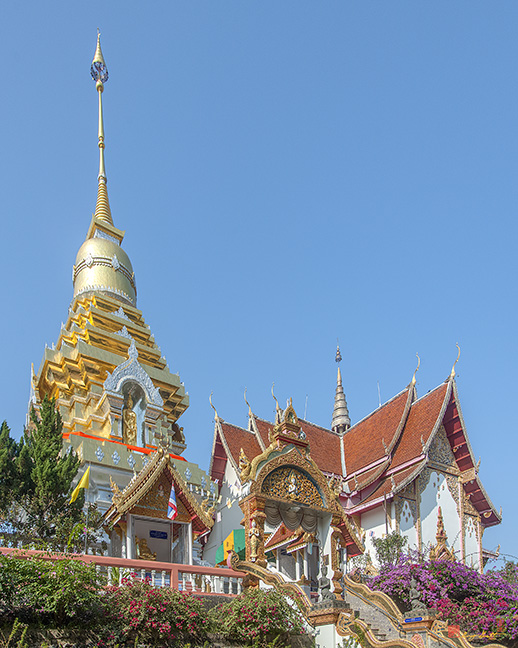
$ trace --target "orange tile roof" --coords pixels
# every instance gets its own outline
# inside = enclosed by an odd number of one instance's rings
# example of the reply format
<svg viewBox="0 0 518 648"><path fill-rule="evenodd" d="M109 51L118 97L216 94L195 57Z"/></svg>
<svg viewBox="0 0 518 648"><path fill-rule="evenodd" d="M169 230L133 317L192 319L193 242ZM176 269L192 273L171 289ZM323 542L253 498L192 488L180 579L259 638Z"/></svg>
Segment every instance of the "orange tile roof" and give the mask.
<svg viewBox="0 0 518 648"><path fill-rule="evenodd" d="M383 497L385 495L389 495L392 491L397 490L401 487L407 478L415 472L419 472L425 462L421 462L392 475L392 479L390 476L386 476L381 480L376 488L364 499L359 503L354 506L354 510L376 500Z"/></svg>
<svg viewBox="0 0 518 648"><path fill-rule="evenodd" d="M221 427L224 438L222 441L226 444L236 465L239 465L239 457L241 448L243 449L247 457L251 461L257 455L261 453L261 448L254 434L242 428L230 424L220 419Z"/></svg>
<svg viewBox="0 0 518 648"><path fill-rule="evenodd" d="M399 394L376 410L370 415L350 428L345 435L344 439L345 449L345 460L347 473L351 474L365 467L386 455L383 440L388 447L392 442L404 415L409 395L408 387Z"/></svg>
<svg viewBox="0 0 518 648"><path fill-rule="evenodd" d="M423 443L426 444L437 423L442 410L448 387L448 383L444 383L412 404L410 410L403 432L398 443L392 460L391 467L396 467L405 463L422 454L422 449Z"/></svg>
<svg viewBox="0 0 518 648"><path fill-rule="evenodd" d="M297 419L309 442L310 454L312 458L323 472L341 475L342 473L340 450L340 439L336 434L327 429L301 419ZM266 446L270 444L268 437L268 430L273 428L275 424L256 417L257 428Z"/></svg>

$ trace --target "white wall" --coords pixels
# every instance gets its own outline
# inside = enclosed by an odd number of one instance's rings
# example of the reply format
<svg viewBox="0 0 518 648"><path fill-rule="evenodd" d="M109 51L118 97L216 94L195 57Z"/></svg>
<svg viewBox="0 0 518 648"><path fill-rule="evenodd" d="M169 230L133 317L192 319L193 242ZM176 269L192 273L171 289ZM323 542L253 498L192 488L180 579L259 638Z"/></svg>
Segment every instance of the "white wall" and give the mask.
<svg viewBox="0 0 518 648"><path fill-rule="evenodd" d="M476 569L479 569L479 546L477 534L477 529L478 521L473 516L465 516L464 542L465 552L465 564Z"/></svg>
<svg viewBox="0 0 518 648"><path fill-rule="evenodd" d="M432 471L428 482L420 497L420 504L421 526L423 549L436 544L436 539L438 515L438 508L441 507L447 539L448 548L453 547L456 559L461 560L461 526L456 503L448 488L446 476L438 471Z"/></svg>
<svg viewBox="0 0 518 648"><path fill-rule="evenodd" d="M399 533L407 538L407 548L416 550L418 547L418 537L416 523L413 516L409 502L405 501L401 509L399 524Z"/></svg>
<svg viewBox="0 0 518 648"><path fill-rule="evenodd" d="M386 534L385 513L383 505L381 505L367 512L361 514L361 526L366 531L365 544L365 550L369 553L374 564L376 564L375 556L376 554L372 542L372 538L381 538Z"/></svg>
<svg viewBox="0 0 518 648"><path fill-rule="evenodd" d="M239 506L238 501L241 491L241 487L239 479L229 460L227 460L223 481L220 485L220 491L221 500L216 509L216 516L214 526L209 536L208 541L203 550L203 559L213 565L215 562L216 551L232 530L242 528L240 523L243 517L243 514ZM231 502L230 509L227 504L227 500Z"/></svg>

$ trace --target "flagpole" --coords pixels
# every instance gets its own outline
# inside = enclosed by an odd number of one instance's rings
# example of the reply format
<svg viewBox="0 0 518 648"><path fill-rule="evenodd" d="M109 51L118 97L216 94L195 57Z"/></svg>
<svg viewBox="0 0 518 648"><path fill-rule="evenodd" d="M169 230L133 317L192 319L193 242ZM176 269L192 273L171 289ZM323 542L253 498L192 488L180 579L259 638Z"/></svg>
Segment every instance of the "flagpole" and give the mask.
<svg viewBox="0 0 518 648"><path fill-rule="evenodd" d="M89 504L87 500L87 495L88 489L85 489L85 498L87 509L86 521L85 532L85 541L84 554L87 554L87 540L88 532L89 512ZM90 468L90 465L89 463L87 470L91 469Z"/></svg>
<svg viewBox="0 0 518 648"><path fill-rule="evenodd" d="M89 511L89 505L87 502L87 514L86 518L85 537L85 547L84 552L86 555L87 551L87 537L88 531Z"/></svg>

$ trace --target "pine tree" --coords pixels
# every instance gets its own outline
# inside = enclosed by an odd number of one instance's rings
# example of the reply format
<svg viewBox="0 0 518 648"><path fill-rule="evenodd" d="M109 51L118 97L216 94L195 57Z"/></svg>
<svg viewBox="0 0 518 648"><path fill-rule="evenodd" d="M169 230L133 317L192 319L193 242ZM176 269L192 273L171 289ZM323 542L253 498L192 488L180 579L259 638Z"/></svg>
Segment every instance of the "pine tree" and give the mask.
<svg viewBox="0 0 518 648"><path fill-rule="evenodd" d="M5 519L9 513L9 509L14 497L14 493L18 490L18 478L15 462L18 452L18 445L15 440L10 437L10 430L5 420L0 427L0 520Z"/></svg>
<svg viewBox="0 0 518 648"><path fill-rule="evenodd" d="M37 540L47 542L56 537L56 532L65 521L74 524L79 521L84 501L84 492L74 503L69 504L71 485L79 469L80 461L75 453L64 453L62 435L63 425L61 416L53 401L46 397L42 401L38 416L33 408L31 412L31 427L24 432L24 438L16 462L19 481L18 501L24 513L22 519L25 535L29 532Z"/></svg>
<svg viewBox="0 0 518 648"><path fill-rule="evenodd" d="M38 413L32 410L30 415L31 423L19 443L11 438L9 428L5 421L0 428L0 532L11 544L34 545L40 548L80 552L84 550L85 514L83 508L85 495L83 490L75 502L70 503L72 484L78 472L80 461L75 453L63 451L63 422L54 400L44 397ZM95 504L90 504L88 512L88 545L99 542L102 536L102 517Z"/></svg>

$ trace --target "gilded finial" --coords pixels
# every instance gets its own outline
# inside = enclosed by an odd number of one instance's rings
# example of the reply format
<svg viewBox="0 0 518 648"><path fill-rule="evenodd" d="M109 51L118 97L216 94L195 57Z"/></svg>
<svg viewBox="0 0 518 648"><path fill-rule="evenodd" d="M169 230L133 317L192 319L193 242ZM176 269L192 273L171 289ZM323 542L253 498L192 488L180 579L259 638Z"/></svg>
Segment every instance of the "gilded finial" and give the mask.
<svg viewBox="0 0 518 648"><path fill-rule="evenodd" d="M249 409L249 417L251 418L253 415L250 404L249 403L247 400L246 396L247 392L247 388L245 386L244 394L244 398L245 402L247 405Z"/></svg>
<svg viewBox="0 0 518 648"><path fill-rule="evenodd" d="M337 348L335 357L335 361L339 364L342 360L339 344L337 344Z"/></svg>
<svg viewBox="0 0 518 648"><path fill-rule="evenodd" d="M215 407L212 402L212 398L213 392L210 393L209 400L210 404L215 413L215 420L219 420L219 416Z"/></svg>
<svg viewBox="0 0 518 648"><path fill-rule="evenodd" d="M451 371L450 378L452 379L456 376L455 367L460 357L460 353L461 353L460 347L458 343L456 343L456 346L458 350L458 354L456 359L454 363Z"/></svg>
<svg viewBox="0 0 518 648"><path fill-rule="evenodd" d="M420 358L417 352L416 355L418 361L417 366L413 374L411 384L414 385L416 384L416 373L418 372L420 365Z"/></svg>
<svg viewBox="0 0 518 648"><path fill-rule="evenodd" d="M272 387L271 392L276 404L276 424L281 423L282 419L282 411L280 407L277 399L275 396L274 391L274 387L275 383L272 383Z"/></svg>
<svg viewBox="0 0 518 648"><path fill-rule="evenodd" d="M96 49L93 60L91 66L91 73L92 77L97 84L99 83L104 84L108 79L108 72L106 64L102 53L100 41L100 32L97 28L97 42Z"/></svg>
<svg viewBox="0 0 518 648"><path fill-rule="evenodd" d="M104 153L105 145L102 100L102 94L104 89L104 85L108 79L108 70L102 53L100 41L100 34L98 29L97 40L97 44L90 71L93 79L96 83L96 88L98 92L98 144L100 155L99 163L98 186L97 200L94 215L97 219L107 222L113 225L106 184L107 182Z"/></svg>

